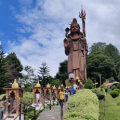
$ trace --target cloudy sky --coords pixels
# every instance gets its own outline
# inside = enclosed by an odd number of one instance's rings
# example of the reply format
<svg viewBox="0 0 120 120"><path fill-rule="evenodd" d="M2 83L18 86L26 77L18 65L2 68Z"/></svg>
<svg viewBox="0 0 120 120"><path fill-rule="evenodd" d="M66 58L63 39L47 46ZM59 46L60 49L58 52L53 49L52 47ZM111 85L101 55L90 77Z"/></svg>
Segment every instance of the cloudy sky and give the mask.
<svg viewBox="0 0 120 120"><path fill-rule="evenodd" d="M7 53L15 52L17 56L21 62L23 66L27 65L31 66L37 70L41 65L44 60L50 69L50 75L55 76L58 71L59 63L64 61L67 57L64 52L63 41L65 37L65 29L71 23L73 18L77 18L77 20L81 27L82 32L82 22L79 16L79 11L81 11L81 4L83 9L85 9L86 13L86 37L88 44L89 48L93 43L102 42L106 42L106 44L111 43L117 47L120 52L120 40L119 42L120 34L120 0L82 0L0 0L0 39L4 52Z"/></svg>

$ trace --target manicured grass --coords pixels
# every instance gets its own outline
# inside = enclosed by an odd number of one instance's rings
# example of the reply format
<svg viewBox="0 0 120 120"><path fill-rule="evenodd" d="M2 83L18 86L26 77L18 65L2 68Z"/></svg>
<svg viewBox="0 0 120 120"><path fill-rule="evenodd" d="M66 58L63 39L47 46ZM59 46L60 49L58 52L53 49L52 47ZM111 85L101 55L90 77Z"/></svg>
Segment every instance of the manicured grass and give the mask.
<svg viewBox="0 0 120 120"><path fill-rule="evenodd" d="M106 105L105 112L105 116L104 120L120 120L120 103L119 105L120 101L120 95L116 98L112 98L109 91L108 93L107 91L106 96ZM99 120L103 120L104 115L104 111L105 101L99 101L99 113L100 115Z"/></svg>

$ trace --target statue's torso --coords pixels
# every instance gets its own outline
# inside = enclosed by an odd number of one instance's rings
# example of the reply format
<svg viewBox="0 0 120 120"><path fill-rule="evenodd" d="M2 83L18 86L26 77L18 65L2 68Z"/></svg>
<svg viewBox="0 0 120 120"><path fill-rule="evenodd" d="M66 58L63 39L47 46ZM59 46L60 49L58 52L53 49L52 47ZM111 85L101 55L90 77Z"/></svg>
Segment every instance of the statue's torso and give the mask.
<svg viewBox="0 0 120 120"><path fill-rule="evenodd" d="M69 38L68 40L69 42L69 53L76 51L82 51L83 47L83 41L80 39L82 38L74 39Z"/></svg>

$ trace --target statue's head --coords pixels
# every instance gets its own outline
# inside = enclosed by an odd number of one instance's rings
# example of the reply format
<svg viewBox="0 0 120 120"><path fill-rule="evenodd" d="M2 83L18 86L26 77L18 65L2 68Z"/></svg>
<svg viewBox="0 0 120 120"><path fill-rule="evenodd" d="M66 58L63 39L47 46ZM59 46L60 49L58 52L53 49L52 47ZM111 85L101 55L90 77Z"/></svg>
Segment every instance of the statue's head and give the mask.
<svg viewBox="0 0 120 120"><path fill-rule="evenodd" d="M78 23L77 22L76 18L73 18L73 22L72 22L71 26L70 30L71 28L71 34L76 33L80 34L80 27Z"/></svg>

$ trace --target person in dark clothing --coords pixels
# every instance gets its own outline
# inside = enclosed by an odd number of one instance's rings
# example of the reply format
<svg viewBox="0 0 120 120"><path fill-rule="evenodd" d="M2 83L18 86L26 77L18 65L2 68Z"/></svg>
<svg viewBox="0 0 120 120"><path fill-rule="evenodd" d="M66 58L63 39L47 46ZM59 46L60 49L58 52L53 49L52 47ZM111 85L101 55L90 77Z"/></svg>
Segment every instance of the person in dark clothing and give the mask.
<svg viewBox="0 0 120 120"><path fill-rule="evenodd" d="M63 87L59 93L60 97L60 99L61 111L61 120L63 120L63 108L64 96L65 92L63 91Z"/></svg>
<svg viewBox="0 0 120 120"><path fill-rule="evenodd" d="M68 90L66 88L65 93L65 100L67 103L68 99Z"/></svg>

